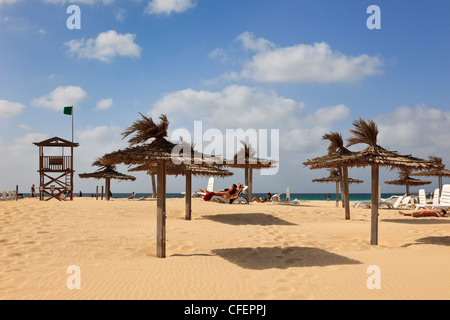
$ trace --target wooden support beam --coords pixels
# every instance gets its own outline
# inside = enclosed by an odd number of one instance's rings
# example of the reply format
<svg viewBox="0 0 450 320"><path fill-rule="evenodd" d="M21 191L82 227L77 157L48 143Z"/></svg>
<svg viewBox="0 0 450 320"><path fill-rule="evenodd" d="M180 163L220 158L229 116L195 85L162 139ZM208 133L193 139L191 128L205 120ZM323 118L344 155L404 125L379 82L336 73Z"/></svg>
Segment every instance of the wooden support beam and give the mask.
<svg viewBox="0 0 450 320"><path fill-rule="evenodd" d="M191 195L192 189L192 176L191 174L187 174L186 177L186 185L185 204L185 219L187 220L191 220L192 204L192 199Z"/></svg>
<svg viewBox="0 0 450 320"><path fill-rule="evenodd" d="M378 184L379 176L379 168L377 165L373 165L371 171L371 198L372 196L371 203L371 236L370 245L378 245L378 204L379 182Z"/></svg>
<svg viewBox="0 0 450 320"><path fill-rule="evenodd" d="M166 169L164 160L158 160L157 165L157 241L157 258L166 258Z"/></svg>

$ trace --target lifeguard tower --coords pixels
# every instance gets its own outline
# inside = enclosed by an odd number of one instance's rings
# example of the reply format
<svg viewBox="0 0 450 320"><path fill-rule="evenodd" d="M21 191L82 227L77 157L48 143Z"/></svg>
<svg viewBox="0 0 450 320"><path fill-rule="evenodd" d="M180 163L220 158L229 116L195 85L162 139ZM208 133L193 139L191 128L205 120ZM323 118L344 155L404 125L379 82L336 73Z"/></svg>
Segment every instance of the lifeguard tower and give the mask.
<svg viewBox="0 0 450 320"><path fill-rule="evenodd" d="M79 143L74 143L58 137L55 137L44 141L35 143L33 144L39 147L39 168L40 178L39 197L40 201L47 201L54 198L60 201L67 201L66 194L69 191L71 202L73 199L73 178L74 174L73 165L73 152L74 148L79 146ZM44 148L52 148L46 156ZM66 149L70 150L69 154L65 154ZM45 199L45 195L49 195L50 198Z"/></svg>

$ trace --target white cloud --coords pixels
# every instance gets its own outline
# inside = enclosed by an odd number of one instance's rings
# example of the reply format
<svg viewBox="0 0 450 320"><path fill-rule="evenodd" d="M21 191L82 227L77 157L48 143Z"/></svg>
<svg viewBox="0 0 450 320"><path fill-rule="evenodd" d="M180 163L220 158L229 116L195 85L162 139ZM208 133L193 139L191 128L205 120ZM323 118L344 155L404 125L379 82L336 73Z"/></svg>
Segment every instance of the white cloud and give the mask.
<svg viewBox="0 0 450 320"><path fill-rule="evenodd" d="M139 58L141 55L141 47L134 42L136 37L136 34L119 34L113 30L112 30L98 34L97 38L71 40L63 44L68 47L70 53L75 54L80 58L92 59L107 63L111 62L113 58L118 56L135 58Z"/></svg>
<svg viewBox="0 0 450 320"><path fill-rule="evenodd" d="M105 110L111 108L113 104L113 99L101 99L103 100L99 100L97 103L96 109L99 110Z"/></svg>
<svg viewBox="0 0 450 320"><path fill-rule="evenodd" d="M189 9L194 7L197 5L191 0L151 0L145 10L146 13L151 14L165 14L169 15L174 12L176 13L180 13L184 12Z"/></svg>
<svg viewBox="0 0 450 320"><path fill-rule="evenodd" d="M31 131L31 127L25 124L19 124L18 127L26 131Z"/></svg>
<svg viewBox="0 0 450 320"><path fill-rule="evenodd" d="M167 114L170 119L190 119L194 121L200 118L204 120L205 127L221 129L280 129L281 141L290 141L286 146L286 151L310 151L316 149L321 136L330 131L337 122L347 119L351 111L344 105L329 106L312 111L302 102L277 95L275 91L265 91L255 88L237 85L231 85L220 91L198 91L190 89L169 93L155 103L149 115L156 117L163 113Z"/></svg>
<svg viewBox="0 0 450 320"><path fill-rule="evenodd" d="M238 36L235 40L236 41L240 41L245 49L247 50L260 51L265 51L275 47L275 44L263 38L255 38L254 34L250 32L247 31Z"/></svg>
<svg viewBox="0 0 450 320"><path fill-rule="evenodd" d="M379 129L379 144L383 147L397 151L402 154L409 154L426 159L430 156L440 156L444 158L444 163L450 164L450 139L448 139L448 129L450 126L450 112L429 107L425 105L419 105L415 107L402 106L385 115L381 115L374 119L378 125Z"/></svg>
<svg viewBox="0 0 450 320"><path fill-rule="evenodd" d="M124 22L127 15L127 10L125 8L121 8L117 10L114 13L115 18L117 21Z"/></svg>
<svg viewBox="0 0 450 320"><path fill-rule="evenodd" d="M235 80L247 79L258 82L285 83L321 83L354 82L358 81L366 77L383 73L380 69L382 65L381 60L377 57L364 54L357 56L351 56L332 50L330 46L324 42L318 42L311 45L305 44L298 44L293 46L278 48L271 42L262 38L256 38L252 33L244 32L235 39L242 43L244 49L251 50L256 52L251 59L244 62L241 72L228 72L220 76L216 80Z"/></svg>
<svg viewBox="0 0 450 320"><path fill-rule="evenodd" d="M80 87L74 86L60 86L50 93L46 95L39 98L33 100L32 103L35 106L48 108L56 111L61 110L66 106L76 105L81 102L87 97L87 93Z"/></svg>
<svg viewBox="0 0 450 320"><path fill-rule="evenodd" d="M46 134L36 133L29 133L24 136L19 138L16 138L12 141L8 140L9 144L2 144L0 141L0 163L2 164L0 167L0 175L2 178L0 181L0 191L11 190L17 185L19 185L19 192L29 192L31 184L38 184L39 180L39 176L37 172L39 164L38 159L38 148L32 143L42 141L49 138Z"/></svg>
<svg viewBox="0 0 450 320"><path fill-rule="evenodd" d="M21 113L25 106L21 104L16 102L12 102L5 100L0 100L0 117L6 118L10 118L16 116Z"/></svg>
<svg viewBox="0 0 450 320"><path fill-rule="evenodd" d="M19 2L20 1L22 0L0 0L0 5L5 4L14 4Z"/></svg>

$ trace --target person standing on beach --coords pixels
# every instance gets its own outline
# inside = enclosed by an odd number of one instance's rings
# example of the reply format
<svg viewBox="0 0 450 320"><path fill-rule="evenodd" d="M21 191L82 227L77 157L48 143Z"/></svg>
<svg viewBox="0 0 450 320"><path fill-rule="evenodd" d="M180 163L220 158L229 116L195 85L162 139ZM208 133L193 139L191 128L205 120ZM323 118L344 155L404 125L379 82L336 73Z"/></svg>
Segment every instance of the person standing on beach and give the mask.
<svg viewBox="0 0 450 320"><path fill-rule="evenodd" d="M34 183L31 187L31 198L37 197L36 196L35 187Z"/></svg>

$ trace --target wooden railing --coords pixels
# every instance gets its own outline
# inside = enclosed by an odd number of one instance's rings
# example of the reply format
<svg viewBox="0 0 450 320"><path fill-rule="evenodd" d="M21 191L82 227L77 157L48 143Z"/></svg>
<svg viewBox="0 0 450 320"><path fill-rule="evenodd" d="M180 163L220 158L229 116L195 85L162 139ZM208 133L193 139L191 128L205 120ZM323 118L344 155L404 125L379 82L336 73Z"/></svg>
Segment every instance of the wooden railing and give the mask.
<svg viewBox="0 0 450 320"><path fill-rule="evenodd" d="M46 156L42 157L42 170L58 171L62 171L71 170L71 157L69 156Z"/></svg>

